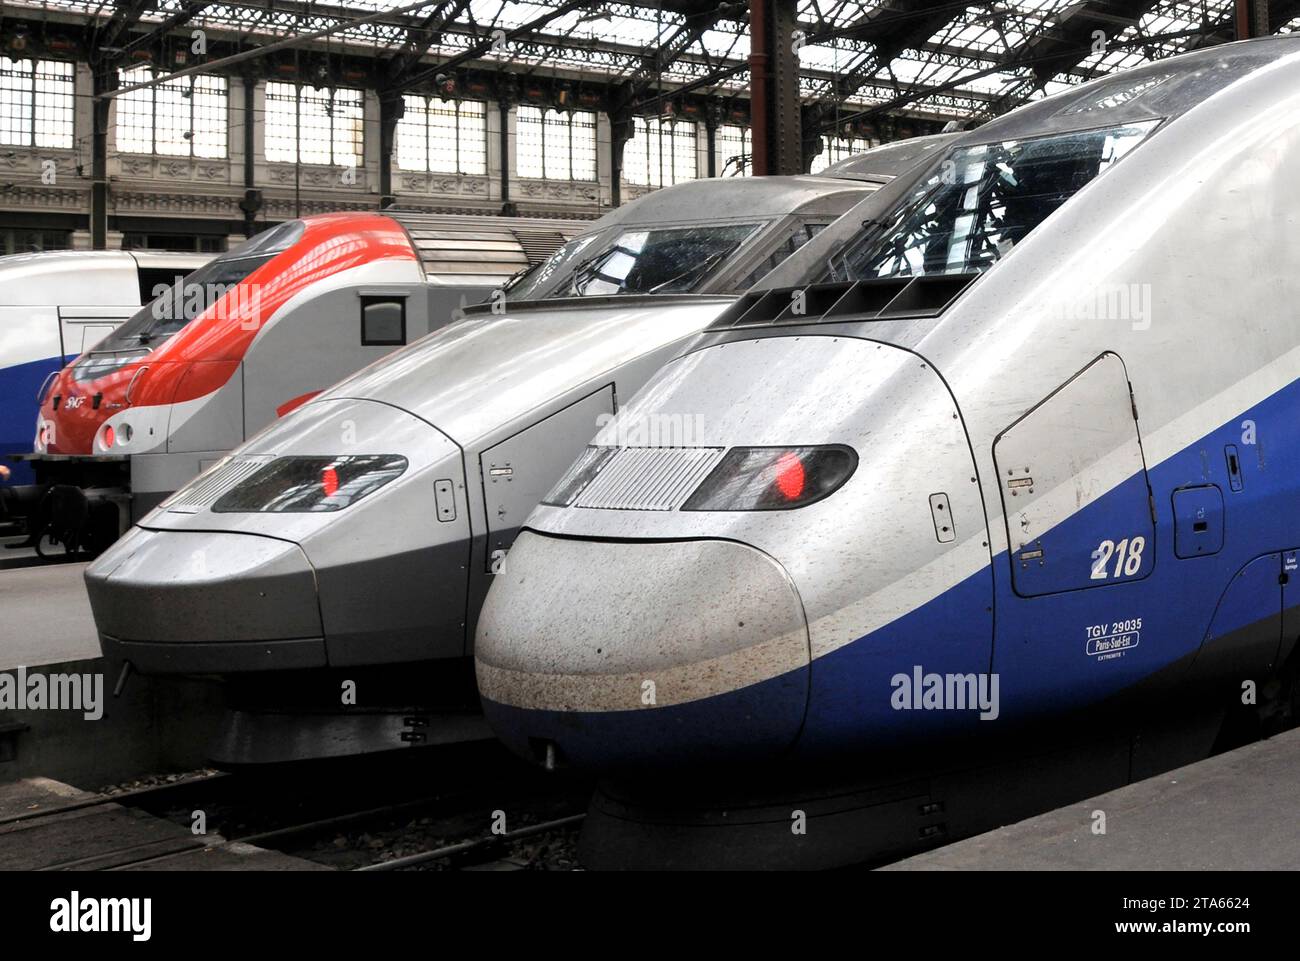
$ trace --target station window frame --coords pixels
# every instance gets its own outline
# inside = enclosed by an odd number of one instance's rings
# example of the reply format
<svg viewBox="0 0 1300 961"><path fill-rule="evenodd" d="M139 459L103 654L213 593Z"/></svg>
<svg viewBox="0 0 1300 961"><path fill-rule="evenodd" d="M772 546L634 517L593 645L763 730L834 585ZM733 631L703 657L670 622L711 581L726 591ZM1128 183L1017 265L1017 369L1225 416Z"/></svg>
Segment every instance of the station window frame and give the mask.
<svg viewBox="0 0 1300 961"><path fill-rule="evenodd" d="M719 177L744 176L752 176L752 135L750 126L738 124L721 124L715 129L714 144L714 163L715 175ZM738 162L727 167L733 160Z"/></svg>
<svg viewBox="0 0 1300 961"><path fill-rule="evenodd" d="M75 145L75 64L58 60L0 56L0 145L54 149L73 149Z"/></svg>
<svg viewBox="0 0 1300 961"><path fill-rule="evenodd" d="M516 175L521 178L595 183L598 176L596 156L597 118L594 112L581 110L561 111L530 104L521 104L516 109ZM528 155L535 150L536 156Z"/></svg>
<svg viewBox="0 0 1300 961"><path fill-rule="evenodd" d="M823 138L824 144L822 152L814 157L810 165L810 173L814 175L842 160L864 153L879 144L868 137L834 137L828 136Z"/></svg>
<svg viewBox="0 0 1300 961"><path fill-rule="evenodd" d="M633 135L624 146L623 181L628 184L657 188L700 179L698 148L700 125L694 122L668 118L635 116L633 120Z"/></svg>
<svg viewBox="0 0 1300 961"><path fill-rule="evenodd" d="M268 81L265 87L266 138L263 153L268 163L303 164L361 169L365 162L365 93L360 88L340 87L316 87L292 82ZM322 135L304 139L304 132Z"/></svg>
<svg viewBox="0 0 1300 961"><path fill-rule="evenodd" d="M228 160L229 148L229 82L224 76L204 74L190 76L123 93L114 98L116 148L119 153L145 156L188 157L206 160ZM118 70L119 83L124 87L155 78L161 73L154 68L143 66Z"/></svg>
<svg viewBox="0 0 1300 961"><path fill-rule="evenodd" d="M403 98L405 104L403 117L398 123L395 141L395 158L399 169L420 172L452 174L464 176L483 176L487 174L487 103L479 100L451 99L407 93ZM455 137L450 149L451 163L444 162L445 152L440 156L435 150L435 138L449 133ZM418 156L422 162L411 164L411 160Z"/></svg>

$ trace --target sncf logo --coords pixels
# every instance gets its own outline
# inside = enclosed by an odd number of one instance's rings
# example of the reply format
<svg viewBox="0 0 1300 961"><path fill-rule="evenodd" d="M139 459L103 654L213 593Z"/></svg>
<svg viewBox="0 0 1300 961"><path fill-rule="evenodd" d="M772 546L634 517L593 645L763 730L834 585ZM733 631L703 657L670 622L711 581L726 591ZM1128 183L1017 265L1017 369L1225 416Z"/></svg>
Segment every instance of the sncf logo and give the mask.
<svg viewBox="0 0 1300 961"><path fill-rule="evenodd" d="M71 396L66 400L65 407L67 409L76 409L83 406L86 398L83 396Z"/></svg>

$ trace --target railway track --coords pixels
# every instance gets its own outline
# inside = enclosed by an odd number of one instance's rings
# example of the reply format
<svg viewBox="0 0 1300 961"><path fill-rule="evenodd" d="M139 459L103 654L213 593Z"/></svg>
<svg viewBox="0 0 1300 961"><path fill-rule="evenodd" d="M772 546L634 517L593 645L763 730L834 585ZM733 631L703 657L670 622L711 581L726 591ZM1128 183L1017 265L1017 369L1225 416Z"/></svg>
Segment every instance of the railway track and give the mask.
<svg viewBox="0 0 1300 961"><path fill-rule="evenodd" d="M430 850L371 864L354 869L358 871L395 871L444 862L460 868L496 866L528 866L527 863L500 856L501 852L520 842L541 836L566 834L576 829L585 818L586 814L575 814L529 825L497 835L469 839Z"/></svg>
<svg viewBox="0 0 1300 961"><path fill-rule="evenodd" d="M488 744L429 754L342 764L315 763L311 769L270 772L205 772L176 781L102 794L79 793L0 814L0 868L55 870L148 870L177 866L208 852L222 867L245 858L250 869L269 862L249 854L270 852L276 865L347 870L437 870L484 867L562 869L576 867L572 835L583 816L590 785L546 775L515 761L494 745Z"/></svg>

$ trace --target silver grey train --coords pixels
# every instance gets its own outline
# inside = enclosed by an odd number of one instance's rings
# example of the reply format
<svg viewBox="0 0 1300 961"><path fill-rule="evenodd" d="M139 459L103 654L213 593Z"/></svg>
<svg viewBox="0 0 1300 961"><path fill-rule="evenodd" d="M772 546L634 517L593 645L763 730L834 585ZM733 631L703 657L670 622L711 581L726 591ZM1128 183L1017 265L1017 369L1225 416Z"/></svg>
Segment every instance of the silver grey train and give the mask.
<svg viewBox="0 0 1300 961"><path fill-rule="evenodd" d="M817 176L839 178L858 179L882 185L889 183L902 171L919 167L925 162L931 160L956 138L957 133L941 133L910 138L885 144L842 159L823 169Z"/></svg>
<svg viewBox="0 0 1300 961"><path fill-rule="evenodd" d="M626 402L526 520L480 615L474 655L485 712L498 735L520 755L613 777L586 823L602 843L646 846L632 863L657 862L719 845L719 827L685 810L706 800L664 771L731 764L720 798L751 771L754 785L820 762L868 778L884 751L916 758L955 744L968 765L1003 733L1074 729L1112 787L1202 757L1225 728L1217 721L1102 753L1103 738L1145 733L1185 708L1269 730L1300 717L1300 385L1300 193L1300 36L1219 45L1103 78L1018 109L954 140L917 180L890 184L767 277ZM930 775L763 807L746 799L747 850L786 865L819 848L831 864L862 857L855 841L832 851L823 844L855 804L892 827L881 843L910 844L973 828L949 784ZM655 422L684 417L701 427L686 445L649 440ZM1031 767L1001 793L1045 797L1054 780ZM791 837L790 807L808 811L806 835Z"/></svg>
<svg viewBox="0 0 1300 961"><path fill-rule="evenodd" d="M215 757L231 764L484 736L469 658L478 608L525 517L595 431L660 365L720 314L738 294L880 186L865 179L775 177L691 182L655 192L609 214L508 289L509 304L471 308L467 317L334 386L240 448L147 517L88 570L86 579L104 651L144 672L225 674L233 709ZM356 685L356 705L339 706L339 688L346 680Z"/></svg>

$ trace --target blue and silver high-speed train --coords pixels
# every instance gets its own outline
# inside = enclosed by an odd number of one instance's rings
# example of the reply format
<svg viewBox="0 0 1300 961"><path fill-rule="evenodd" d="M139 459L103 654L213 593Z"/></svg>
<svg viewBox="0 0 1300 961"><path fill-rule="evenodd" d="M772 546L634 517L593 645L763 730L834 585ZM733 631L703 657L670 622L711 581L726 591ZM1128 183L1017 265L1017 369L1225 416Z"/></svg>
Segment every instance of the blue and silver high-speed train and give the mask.
<svg viewBox="0 0 1300 961"><path fill-rule="evenodd" d="M157 288L170 286L178 275L188 274L211 258L205 255L134 251L56 251L0 256L0 456L10 468L14 485L31 482L31 468L22 462L8 462L8 455L30 453L42 386L52 375L89 349L157 295Z"/></svg>
<svg viewBox="0 0 1300 961"><path fill-rule="evenodd" d="M146 673L223 675L233 712L213 754L224 763L249 763L358 752L490 735L478 710L470 646L481 600L523 520L599 427L654 371L722 313L741 292L880 186L889 164L877 158L837 179L817 177L740 178L686 183L654 192L608 214L506 290L507 302L468 309L468 316L340 382L267 429L147 516L87 570L87 586L104 651ZM355 684L356 704L340 704L340 684Z"/></svg>
<svg viewBox="0 0 1300 961"><path fill-rule="evenodd" d="M1018 109L954 140L919 181L886 186L749 292L623 407L525 522L478 620L477 677L489 723L518 754L611 772L677 763L824 758L990 733L1122 703L1157 709L1176 695L1219 688L1276 715L1294 711L1300 604L1300 416L1300 271L1300 37L1277 37L1215 47L1110 76ZM687 419L701 428L688 444L646 442L656 423Z"/></svg>

